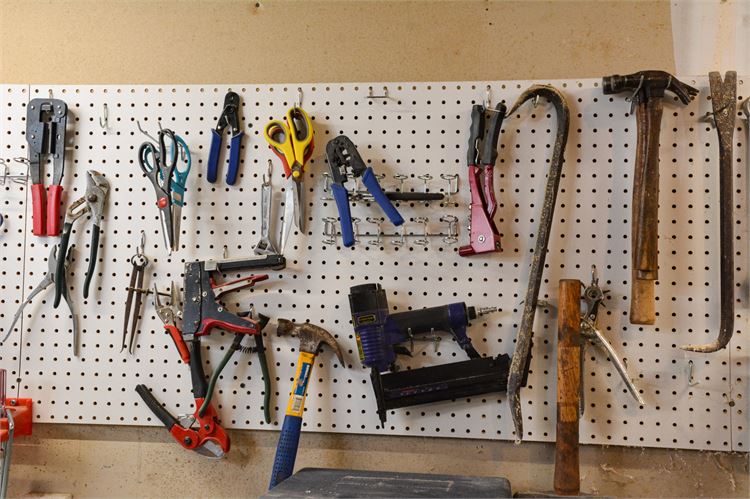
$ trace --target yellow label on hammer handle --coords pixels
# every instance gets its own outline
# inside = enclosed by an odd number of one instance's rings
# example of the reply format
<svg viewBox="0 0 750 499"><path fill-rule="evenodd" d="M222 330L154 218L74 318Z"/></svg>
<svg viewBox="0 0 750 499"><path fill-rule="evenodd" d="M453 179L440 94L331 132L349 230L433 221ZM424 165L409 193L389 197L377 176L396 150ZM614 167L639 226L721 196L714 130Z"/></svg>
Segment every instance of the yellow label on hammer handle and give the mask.
<svg viewBox="0 0 750 499"><path fill-rule="evenodd" d="M306 352L300 352L298 359L297 367L295 377L286 411L286 415L293 416L302 417L304 409L304 402L315 356L316 355Z"/></svg>

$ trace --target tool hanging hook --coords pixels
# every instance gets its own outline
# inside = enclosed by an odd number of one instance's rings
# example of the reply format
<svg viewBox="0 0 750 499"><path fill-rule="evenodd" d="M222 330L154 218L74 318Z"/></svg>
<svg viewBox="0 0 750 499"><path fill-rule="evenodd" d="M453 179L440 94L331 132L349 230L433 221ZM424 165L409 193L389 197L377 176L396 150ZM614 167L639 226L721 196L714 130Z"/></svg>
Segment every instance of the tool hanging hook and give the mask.
<svg viewBox="0 0 750 499"><path fill-rule="evenodd" d="M491 87L490 85L486 85L485 96L485 98L483 102L485 109L491 109Z"/></svg>
<svg viewBox="0 0 750 499"><path fill-rule="evenodd" d="M389 97L388 90L387 86L383 86L383 94L381 95L374 95L373 91L373 87L369 87L368 94L366 98L369 99L388 99Z"/></svg>
<svg viewBox="0 0 750 499"><path fill-rule="evenodd" d="M157 144L160 142L156 139L141 127L140 122L139 120L136 120L137 127L140 132L155 143ZM161 130L161 125L160 128Z"/></svg>
<svg viewBox="0 0 750 499"><path fill-rule="evenodd" d="M262 180L263 178L263 183L265 184L270 181L272 177L273 166L273 162L270 158L268 161L267 169L267 173L263 175Z"/></svg>
<svg viewBox="0 0 750 499"><path fill-rule="evenodd" d="M109 128L109 114L108 107L107 103L103 103L103 120L100 116L99 121L100 127L106 130L110 129Z"/></svg>
<svg viewBox="0 0 750 499"><path fill-rule="evenodd" d="M294 104L294 109L298 109L302 107L303 97L303 92L301 87L297 87L297 99Z"/></svg>

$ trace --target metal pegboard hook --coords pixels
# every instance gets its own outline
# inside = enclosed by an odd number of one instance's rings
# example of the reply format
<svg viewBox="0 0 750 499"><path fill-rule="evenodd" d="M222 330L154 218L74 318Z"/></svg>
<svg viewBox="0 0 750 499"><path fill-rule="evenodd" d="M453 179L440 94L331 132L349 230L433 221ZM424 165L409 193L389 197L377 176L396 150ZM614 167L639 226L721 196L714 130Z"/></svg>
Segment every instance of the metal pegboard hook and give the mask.
<svg viewBox="0 0 750 499"><path fill-rule="evenodd" d="M486 111L492 108L491 93L491 87L490 85L486 85L485 93L485 97L483 101L483 105Z"/></svg>
<svg viewBox="0 0 750 499"><path fill-rule="evenodd" d="M688 387L692 387L698 385L699 383L694 380L694 364L693 360L689 360L688 362L688 366L687 381Z"/></svg>
<svg viewBox="0 0 750 499"><path fill-rule="evenodd" d="M383 94L381 95L376 95L375 96L374 91L372 86L370 86L368 90L367 100L368 99L388 99L389 97L388 88L387 86L383 86Z"/></svg>
<svg viewBox="0 0 750 499"><path fill-rule="evenodd" d="M273 165L273 161L270 159L268 159L267 169L267 173L264 173L262 176L263 184L265 185L269 184L272 177Z"/></svg>
<svg viewBox="0 0 750 499"><path fill-rule="evenodd" d="M297 87L297 98L295 102L294 103L294 109L298 109L302 107L303 97L303 91L301 87Z"/></svg>
<svg viewBox="0 0 750 499"><path fill-rule="evenodd" d="M140 235L140 239L138 247L136 249L136 253L139 257L140 256L144 255L145 251L146 237L145 231L141 229Z"/></svg>
<svg viewBox="0 0 750 499"><path fill-rule="evenodd" d="M142 128L139 120L136 120L137 127L140 132L151 140L155 143L158 144L158 140L156 139L152 136L146 131Z"/></svg>
<svg viewBox="0 0 750 499"><path fill-rule="evenodd" d="M104 130L108 130L109 128L109 112L107 103L103 103L103 116L99 117L99 121L100 127L104 129Z"/></svg>

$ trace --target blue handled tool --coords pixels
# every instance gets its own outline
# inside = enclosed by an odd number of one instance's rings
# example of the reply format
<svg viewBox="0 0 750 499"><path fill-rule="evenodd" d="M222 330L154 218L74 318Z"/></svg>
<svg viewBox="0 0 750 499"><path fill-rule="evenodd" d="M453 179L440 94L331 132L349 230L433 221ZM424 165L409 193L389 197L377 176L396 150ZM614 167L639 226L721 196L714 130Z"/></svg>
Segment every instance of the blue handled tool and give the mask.
<svg viewBox="0 0 750 499"><path fill-rule="evenodd" d="M333 349L342 366L345 366L342 352L333 336L323 328L309 323L297 324L285 319L278 319L277 336L297 336L300 341L299 355L296 373L276 451L269 487L271 489L293 474L301 429L305 398L315 357L320 347L325 343Z"/></svg>
<svg viewBox="0 0 750 499"><path fill-rule="evenodd" d="M349 194L345 186L349 172L353 178L361 178L363 184L394 226L399 226L404 223L404 219L393 205L387 195L382 189L371 167L367 167L357 151L356 147L348 137L341 135L329 141L326 147L326 153L332 181L331 188L338 209L341 224L342 238L344 246L349 247L353 245L355 241L349 204Z"/></svg>
<svg viewBox="0 0 750 499"><path fill-rule="evenodd" d="M229 168L227 172L226 181L228 185L235 185L239 170L241 143L244 132L241 131L240 124L239 110L240 106L240 98L238 94L230 91L226 94L223 109L217 123L216 128L212 130L212 137L209 155L207 171L207 181L214 184L217 180L219 158L223 140L223 133L226 127L230 126L232 135L230 145Z"/></svg>

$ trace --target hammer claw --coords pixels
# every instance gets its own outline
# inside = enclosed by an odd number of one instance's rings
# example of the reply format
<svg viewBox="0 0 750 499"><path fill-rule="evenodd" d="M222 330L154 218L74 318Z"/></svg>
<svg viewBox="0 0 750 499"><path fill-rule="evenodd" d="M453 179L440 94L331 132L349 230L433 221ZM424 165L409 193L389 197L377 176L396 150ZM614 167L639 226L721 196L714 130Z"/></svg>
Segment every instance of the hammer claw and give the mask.
<svg viewBox="0 0 750 499"><path fill-rule="evenodd" d="M309 323L297 324L289 320L278 318L277 336L286 336L299 337L300 341L300 351L309 353L316 355L321 346L325 343L334 351L342 366L345 366L342 352L334 337L326 330L316 325Z"/></svg>

